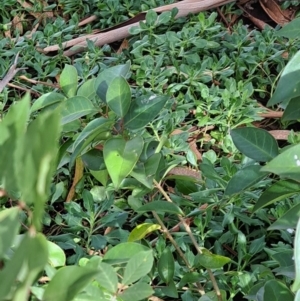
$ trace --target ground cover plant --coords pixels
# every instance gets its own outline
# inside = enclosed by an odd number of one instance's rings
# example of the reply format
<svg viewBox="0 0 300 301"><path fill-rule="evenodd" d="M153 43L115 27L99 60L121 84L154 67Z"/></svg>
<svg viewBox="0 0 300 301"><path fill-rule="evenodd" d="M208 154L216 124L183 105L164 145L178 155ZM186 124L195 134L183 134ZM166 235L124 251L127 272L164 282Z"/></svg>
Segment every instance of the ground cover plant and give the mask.
<svg viewBox="0 0 300 301"><path fill-rule="evenodd" d="M54 56L41 51L48 45L61 44L81 34L116 25L138 13L173 1L49 1L47 5L32 0L32 7L25 8L14 1L4 0L0 10L1 35L0 46L0 77L4 79L14 60L20 69L12 81L1 88L0 161L1 204L0 219L0 300L138 300L256 300L300 300L299 271L300 267L299 184L299 83L300 63L299 18L281 29L268 27L261 31L244 24L242 18L228 29L215 9L175 20L176 9L159 15L150 9L142 25L131 29L131 36L121 52L119 43L97 47L90 41L85 51L68 59L60 50ZM220 8L222 14L242 14L234 2ZM93 23L79 27L79 21L93 13L98 17ZM283 140L277 141L272 130L290 130ZM280 119L267 119L269 107L282 113ZM34 14L43 11L53 15L42 14L34 23ZM40 26L30 35L26 35L36 24Z"/></svg>

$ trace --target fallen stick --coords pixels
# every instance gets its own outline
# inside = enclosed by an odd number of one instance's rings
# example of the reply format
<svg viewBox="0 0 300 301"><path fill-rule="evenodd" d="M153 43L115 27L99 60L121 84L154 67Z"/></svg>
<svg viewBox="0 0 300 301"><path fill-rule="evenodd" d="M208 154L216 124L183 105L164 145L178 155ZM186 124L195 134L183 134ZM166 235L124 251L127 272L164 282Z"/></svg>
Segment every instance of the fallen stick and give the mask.
<svg viewBox="0 0 300 301"><path fill-rule="evenodd" d="M116 41L121 40L129 36L130 36L129 31L130 28L138 26L140 21L144 22L147 11L145 11L133 18L125 22L123 27L121 23L108 31L103 32L93 35L88 35L84 36L62 43L62 49L66 49L72 47L68 50L64 51L64 56L70 56L79 53L87 48L87 40L90 40L94 42L96 46L101 46L105 44L109 44ZM235 2L235 0L183 0L183 1L176 3L159 7L154 9L153 10L159 13L170 11L174 8L178 8L178 13L175 18L186 16L190 13L196 13L214 8L231 2ZM61 45L57 45L49 46L43 49L45 53L59 50ZM139 19L139 21L135 22L136 19Z"/></svg>

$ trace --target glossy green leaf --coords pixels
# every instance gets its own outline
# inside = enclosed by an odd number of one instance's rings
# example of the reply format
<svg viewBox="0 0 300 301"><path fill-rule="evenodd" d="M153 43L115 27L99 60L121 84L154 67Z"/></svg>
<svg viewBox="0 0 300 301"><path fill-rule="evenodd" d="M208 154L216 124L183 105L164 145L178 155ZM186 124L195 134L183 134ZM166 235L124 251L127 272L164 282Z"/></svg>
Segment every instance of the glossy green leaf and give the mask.
<svg viewBox="0 0 300 301"><path fill-rule="evenodd" d="M0 259L4 259L3 258L6 252L11 246L20 228L20 224L18 220L18 218L19 208L15 207L7 209L5 209L0 212Z"/></svg>
<svg viewBox="0 0 300 301"><path fill-rule="evenodd" d="M152 250L148 250L150 251L143 251L136 254L131 257L127 264L125 268L123 277L122 282L123 285L128 285L133 283L145 276L149 273L153 265L154 257L153 259L153 254Z"/></svg>
<svg viewBox="0 0 300 301"><path fill-rule="evenodd" d="M295 194L300 192L300 184L296 182L288 180L280 180L275 182L272 186L268 187L260 196L255 205L253 209L253 213L259 209L269 205L273 203L287 198Z"/></svg>
<svg viewBox="0 0 300 301"><path fill-rule="evenodd" d="M137 225L130 233L128 238L128 242L131 242L143 239L146 235L161 228L161 226L157 224L145 223L143 224Z"/></svg>
<svg viewBox="0 0 300 301"><path fill-rule="evenodd" d="M168 285L161 288L161 292L165 295L171 298L175 298L173 299L178 300L178 291L176 286L173 280L171 280L168 284Z"/></svg>
<svg viewBox="0 0 300 301"><path fill-rule="evenodd" d="M263 300L282 301L294 301L294 296L291 292L289 288L286 286L280 281L273 279L268 281L267 281L264 286L264 296Z"/></svg>
<svg viewBox="0 0 300 301"><path fill-rule="evenodd" d="M135 301L144 300L151 296L154 292L151 286L150 285L143 282L139 282L135 284L126 289L126 290L119 295L122 301Z"/></svg>
<svg viewBox="0 0 300 301"><path fill-rule="evenodd" d="M230 180L225 190L225 195L230 195L241 192L252 186L258 182L265 177L268 173L261 172L261 166L259 165L250 165L236 172L232 178Z"/></svg>
<svg viewBox="0 0 300 301"><path fill-rule="evenodd" d="M223 266L231 261L231 259L227 257L219 255L213 254L208 250L203 248L201 249L202 253L203 254L198 254L196 257L196 263L208 269L215 269L222 268Z"/></svg>
<svg viewBox="0 0 300 301"><path fill-rule="evenodd" d="M294 252L295 268L295 272L296 276L294 282L292 286L292 289L295 293L298 289L300 292L300 219L299 219L297 224L296 233L294 241Z"/></svg>
<svg viewBox="0 0 300 301"><path fill-rule="evenodd" d="M261 171L274 173L280 176L289 178L298 181L300 180L300 144L297 144L287 149L271 161L266 164L261 170Z"/></svg>
<svg viewBox="0 0 300 301"><path fill-rule="evenodd" d="M97 95L98 95L103 102L106 102L106 96L108 88L111 82L116 78L121 76L125 78L126 78L130 69L130 62L127 63L122 65L120 65L114 66L105 70L100 73L96 79L95 83L95 87Z"/></svg>
<svg viewBox="0 0 300 301"><path fill-rule="evenodd" d="M173 280L175 268L175 263L174 258L171 251L170 250L168 247L164 249L158 261L158 267L157 265L159 275L162 280L166 283L168 284Z"/></svg>
<svg viewBox="0 0 300 301"><path fill-rule="evenodd" d="M78 82L78 76L76 68L74 66L66 64L60 76L59 82L60 84L60 86L64 93L67 97L72 97L76 95L77 88Z"/></svg>
<svg viewBox="0 0 300 301"><path fill-rule="evenodd" d="M148 99L139 98L132 102L128 112L124 118L124 125L126 129L132 130L136 130L141 128L145 126L150 122L154 120L154 119L162 109L169 98L166 96L149 96Z"/></svg>
<svg viewBox="0 0 300 301"><path fill-rule="evenodd" d="M143 139L140 137L136 137L132 139L127 141L120 137L115 137L117 138L112 138L105 142L103 150L104 160L109 174L115 187L118 189L123 179L130 174L138 160L143 148Z"/></svg>
<svg viewBox="0 0 300 301"><path fill-rule="evenodd" d="M32 113L42 109L46 108L50 106L61 104L66 98L66 97L59 93L55 92L50 92L44 94L34 101L32 106L31 107L30 112Z"/></svg>
<svg viewBox="0 0 300 301"><path fill-rule="evenodd" d="M47 286L44 293L42 301L54 301L52 300L61 301L71 301L80 291L84 289L84 287L88 285L88 283L92 281L98 272L96 269L90 269L82 267L74 266L68 266L62 268L58 270Z"/></svg>
<svg viewBox="0 0 300 301"><path fill-rule="evenodd" d="M274 33L278 36L282 36L285 37L289 39L295 39L299 37L300 19L299 17L294 19L293 20L285 25L279 30L276 32Z"/></svg>
<svg viewBox="0 0 300 301"><path fill-rule="evenodd" d="M97 97L95 86L96 79L94 78L93 78L86 81L79 87L76 95L79 96L83 96L86 98L87 98L92 101Z"/></svg>
<svg viewBox="0 0 300 301"><path fill-rule="evenodd" d="M267 104L269 106L276 105L274 104L281 103L284 108L288 104L289 100L298 96L300 96L300 50L294 56L288 63L284 69L279 80L275 91L271 98Z"/></svg>
<svg viewBox="0 0 300 301"><path fill-rule="evenodd" d="M164 213L166 212L175 214L179 214L183 216L184 214L180 207L173 203L172 203L165 201L154 201L144 205L137 209L137 212L141 212L139 213L145 212L154 211L158 213Z"/></svg>
<svg viewBox="0 0 300 301"><path fill-rule="evenodd" d="M47 240L48 248L49 258L48 260L49 264L53 267L60 267L65 265L66 263L66 256L64 251L56 244L52 242L48 241Z"/></svg>
<svg viewBox="0 0 300 301"><path fill-rule="evenodd" d="M110 132L112 128L112 121L109 120L103 117L99 117L90 121L82 131L77 137L73 144L72 151L78 153L78 149L79 145L81 150L84 148L89 144L98 140L98 141L103 139L104 140L108 139L111 135L110 136ZM83 140L85 142L82 144Z"/></svg>
<svg viewBox="0 0 300 301"><path fill-rule="evenodd" d="M106 101L111 110L118 116L123 118L128 111L131 103L131 92L130 87L126 80L122 77L116 77L116 78L112 80L108 87L106 95Z"/></svg>
<svg viewBox="0 0 300 301"><path fill-rule="evenodd" d="M159 168L160 163L162 156L160 153L156 153L147 159L145 163L141 162L135 166L130 175L136 179L148 188L151 189L153 188L153 180Z"/></svg>
<svg viewBox="0 0 300 301"><path fill-rule="evenodd" d="M268 230L272 230L291 229L295 229L298 221L300 217L300 204L296 204L286 212L279 218L270 226L269 225Z"/></svg>
<svg viewBox="0 0 300 301"><path fill-rule="evenodd" d="M238 150L248 157L261 162L266 162L271 160L279 154L277 142L274 137L266 131L258 128L243 127L245 128L239 128L231 130L231 136L234 143Z"/></svg>
<svg viewBox="0 0 300 301"><path fill-rule="evenodd" d="M117 274L114 270L111 265L107 264L108 263L101 262L97 267L98 273L95 279L100 285L100 286L104 288L111 293L116 293L118 286L118 279Z"/></svg>
<svg viewBox="0 0 300 301"><path fill-rule="evenodd" d="M129 260L132 256L142 251L146 251L150 249L149 248L140 244L131 242L124 242L126 243L121 243L115 246L107 251L103 258L105 260L119 260L123 262L125 262Z"/></svg>
<svg viewBox="0 0 300 301"><path fill-rule="evenodd" d="M78 119L91 113L95 113L97 112L93 104L88 98L81 96L75 96L68 99L64 102L64 107L62 111L62 119L61 124L64 125Z"/></svg>
<svg viewBox="0 0 300 301"><path fill-rule="evenodd" d="M290 100L286 108L282 117L282 120L285 121L296 120L300 119L300 98L299 96Z"/></svg>

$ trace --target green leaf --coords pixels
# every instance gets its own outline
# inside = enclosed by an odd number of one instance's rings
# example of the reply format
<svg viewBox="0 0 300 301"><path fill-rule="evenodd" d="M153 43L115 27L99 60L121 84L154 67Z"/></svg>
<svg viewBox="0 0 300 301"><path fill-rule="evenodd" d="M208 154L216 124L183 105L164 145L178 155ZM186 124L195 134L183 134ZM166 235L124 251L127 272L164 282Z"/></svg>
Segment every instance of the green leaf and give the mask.
<svg viewBox="0 0 300 301"><path fill-rule="evenodd" d="M86 125L86 126L83 130L78 136L74 142L72 149L72 152L79 153L78 149L84 149L85 147L93 142L107 139L111 136L110 132L113 124L112 121L107 119L103 117L99 117L99 118L94 119Z"/></svg>
<svg viewBox="0 0 300 301"><path fill-rule="evenodd" d="M89 99L89 100L94 101L97 95L96 93L95 84L96 80L97 79L93 78L91 79L90 79L85 82L79 87L76 95L79 96L83 96Z"/></svg>
<svg viewBox="0 0 300 301"><path fill-rule="evenodd" d="M150 285L143 282L139 282L135 284L126 289L124 292L119 295L122 300L123 301L137 301L146 299L151 296L154 292L151 286Z"/></svg>
<svg viewBox="0 0 300 301"><path fill-rule="evenodd" d="M290 100L286 108L282 117L282 121L285 121L296 120L300 119L300 105L299 107L300 102L300 98L299 96Z"/></svg>
<svg viewBox="0 0 300 301"><path fill-rule="evenodd" d="M5 263L4 267L0 272L0 300L11 300L28 301L28 293L32 284L36 281L38 275L44 268L47 263L48 255L47 241L43 235L39 234L36 236L32 237L27 233L24 237L10 260ZM15 298L10 298L12 294Z"/></svg>
<svg viewBox="0 0 300 301"><path fill-rule="evenodd" d="M150 272L153 265L154 257L153 259L153 254L152 250L147 250L149 251L143 251L136 254L131 257L127 264L125 268L123 277L122 282L123 285L128 285L133 283L145 276Z"/></svg>
<svg viewBox="0 0 300 301"><path fill-rule="evenodd" d="M28 93L22 100L12 105L0 124L0 133L1 131L0 140L0 182L3 186L3 188L8 195L13 198L19 198L19 185L17 177L20 175L20 170L19 166L22 166L22 153L29 151L24 148L24 135L28 121L29 116L30 96ZM27 177L26 172L21 177Z"/></svg>
<svg viewBox="0 0 300 301"><path fill-rule="evenodd" d="M122 77L116 77L109 85L106 95L106 101L111 110L118 116L123 118L128 111L131 103L131 91L129 86L126 80Z"/></svg>
<svg viewBox="0 0 300 301"><path fill-rule="evenodd" d="M296 233L294 243L294 252L295 268L295 272L296 276L294 282L292 286L292 291L296 292L298 289L300 292L300 218L297 224Z"/></svg>
<svg viewBox="0 0 300 301"><path fill-rule="evenodd" d="M67 97L72 97L76 95L77 88L78 82L78 77L76 68L73 66L66 64L60 76L59 82L60 84L60 86L64 93Z"/></svg>
<svg viewBox="0 0 300 301"><path fill-rule="evenodd" d="M202 254L198 254L196 257L196 262L202 266L208 269L215 269L222 268L223 266L231 261L231 259L227 257L219 255L213 254L208 250L203 248L201 248Z"/></svg>
<svg viewBox="0 0 300 301"><path fill-rule="evenodd" d="M55 92L52 92L44 94L34 101L32 106L31 107L30 112L32 113L37 111L51 106L52 107L56 107L52 105L57 105L64 102L63 101L67 98L66 97L59 93Z"/></svg>
<svg viewBox="0 0 300 301"><path fill-rule="evenodd" d="M275 230L288 229L292 229L296 228L298 220L299 220L300 216L300 204L296 204L291 208L283 215L278 219L270 226L269 225L268 230Z"/></svg>
<svg viewBox="0 0 300 301"><path fill-rule="evenodd" d="M153 188L153 180L158 170L162 156L160 153L156 153L147 159L145 163L140 162L140 163L136 165L130 174L130 175L136 179L148 188L151 189Z"/></svg>
<svg viewBox="0 0 300 301"><path fill-rule="evenodd" d="M66 263L66 257L65 253L59 246L52 242L48 241L47 240L48 248L49 257L48 261L49 263L52 267L60 267L65 265Z"/></svg>
<svg viewBox="0 0 300 301"><path fill-rule="evenodd" d="M128 112L124 118L124 125L126 129L132 130L136 130L141 128L145 126L150 122L154 120L154 119L162 109L169 98L166 96L149 96L148 99L140 98L132 102Z"/></svg>
<svg viewBox="0 0 300 301"><path fill-rule="evenodd" d="M97 266L98 273L95 279L100 285L101 287L105 288L108 292L112 293L116 293L118 284L118 278L116 273L112 267L109 264L102 262Z"/></svg>
<svg viewBox="0 0 300 301"><path fill-rule="evenodd" d="M146 251L150 249L149 248L140 244L131 242L124 242L126 243L121 243L108 250L105 254L103 258L103 260L107 260L109 261L114 260L112 261L117 260L121 262L126 262L134 255L142 251Z"/></svg>
<svg viewBox="0 0 300 301"><path fill-rule="evenodd" d="M106 96L108 88L111 82L116 78L121 76L125 78L126 78L127 75L130 69L130 62L125 63L127 64L122 65L118 65L107 69L101 72L96 79L95 83L95 87L97 95L99 96L102 101L106 103Z"/></svg>
<svg viewBox="0 0 300 301"><path fill-rule="evenodd" d="M184 212L180 209L180 207L173 203L172 203L165 201L154 201L144 205L137 209L137 212L141 212L139 213L145 212L154 211L158 213L164 213L166 212L175 214L179 214L183 216L184 216Z"/></svg>
<svg viewBox="0 0 300 301"><path fill-rule="evenodd" d="M267 106L271 106L281 102L283 107L286 107L290 99L300 96L300 50L294 56L288 63L284 69L278 82L275 92L267 104Z"/></svg>
<svg viewBox="0 0 300 301"><path fill-rule="evenodd" d="M253 213L259 209L269 205L273 203L287 198L295 194L300 192L300 187L299 183L293 181L287 180L282 180L275 182L272 186L268 187L260 196L255 205L253 209Z"/></svg>
<svg viewBox="0 0 300 301"><path fill-rule="evenodd" d="M154 26L156 22L157 18L157 13L153 10L148 10L146 14L145 21L146 19L146 24L149 26Z"/></svg>
<svg viewBox="0 0 300 301"><path fill-rule="evenodd" d="M18 178L18 183L20 183L20 189L22 192L22 200L29 204L34 203L33 222L34 226L38 229L40 229L44 212L44 203L48 198L50 190L50 185L53 174L56 167L56 163L58 148L58 142L60 131L60 112L57 111L40 113L37 118L32 122L30 124L26 133L25 138L24 150L22 158L22 163L19 167Z"/></svg>
<svg viewBox="0 0 300 301"><path fill-rule="evenodd" d="M100 170L94 171L96 170L90 170L91 175L105 187L107 186L108 180L109 179L108 175L108 171L106 169L104 170Z"/></svg>
<svg viewBox="0 0 300 301"><path fill-rule="evenodd" d="M285 25L279 30L276 32L274 33L278 36L282 36L291 39L295 39L299 37L300 19L299 17L292 20L292 21Z"/></svg>
<svg viewBox="0 0 300 301"><path fill-rule="evenodd" d="M261 170L261 171L274 173L280 176L289 178L298 181L300 180L300 144L297 144L287 149L271 161L266 164Z"/></svg>
<svg viewBox="0 0 300 301"><path fill-rule="evenodd" d="M64 125L78 119L91 113L96 113L97 111L94 106L92 102L87 98L82 96L75 96L68 99L64 102L64 108L62 111L62 119L61 124Z"/></svg>
<svg viewBox="0 0 300 301"><path fill-rule="evenodd" d="M266 131L261 129L255 128L245 127L231 130L231 136L234 143L238 150L240 151L248 157L257 161L266 162L271 160L279 154L277 142L274 137Z"/></svg>
<svg viewBox="0 0 300 301"><path fill-rule="evenodd" d="M170 250L168 247L164 249L159 259L158 264L158 273L160 277L165 283L169 284L173 280L175 268L175 264L173 256L171 251Z"/></svg>
<svg viewBox="0 0 300 301"><path fill-rule="evenodd" d="M132 230L128 238L128 242L132 242L134 241L143 239L146 235L161 228L161 226L157 224L144 223L137 226Z"/></svg>
<svg viewBox="0 0 300 301"><path fill-rule="evenodd" d="M258 182L265 177L268 173L265 173L261 172L261 166L259 165L252 165L250 166L246 166L246 167L242 169L237 171L234 175L229 181L225 191L225 195L230 195L241 192L252 186Z"/></svg>
<svg viewBox="0 0 300 301"><path fill-rule="evenodd" d="M18 220L18 218L19 208L15 207L7 209L5 209L0 212L0 259L4 259L3 258L6 252L11 246L20 228L20 224Z"/></svg>
<svg viewBox="0 0 300 301"><path fill-rule="evenodd" d="M108 172L116 189L118 189L123 179L127 177L133 169L138 160L143 148L143 139L140 137L136 137L131 140L126 141L121 137L116 137L108 140L104 145L103 151L104 159Z"/></svg>
<svg viewBox="0 0 300 301"><path fill-rule="evenodd" d="M69 266L59 269L51 280L45 290L43 297L43 301L72 301L76 295L88 285L88 283L92 281L98 272L96 269L90 269L82 267L74 266Z"/></svg>
<svg viewBox="0 0 300 301"><path fill-rule="evenodd" d="M294 296L291 292L289 288L285 286L282 282L281 282L277 280L274 279L267 281L264 286L264 293L263 300L282 301L294 301Z"/></svg>

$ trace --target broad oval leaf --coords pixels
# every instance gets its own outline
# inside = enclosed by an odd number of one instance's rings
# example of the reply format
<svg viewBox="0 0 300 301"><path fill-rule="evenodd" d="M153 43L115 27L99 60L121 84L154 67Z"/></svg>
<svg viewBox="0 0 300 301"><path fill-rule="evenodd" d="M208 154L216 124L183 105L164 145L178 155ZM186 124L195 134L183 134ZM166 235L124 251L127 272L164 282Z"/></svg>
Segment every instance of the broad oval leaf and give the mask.
<svg viewBox="0 0 300 301"><path fill-rule="evenodd" d="M137 243L129 242L124 242L126 243L121 243L108 250L106 254L104 255L103 260L108 261L118 261L122 262L127 261L134 255L142 251L146 251L150 249L149 248L143 245Z"/></svg>
<svg viewBox="0 0 300 301"><path fill-rule="evenodd" d="M153 211L162 213L166 212L176 214L184 215L183 211L176 204L165 201L154 201L144 205L137 209L137 212L146 212Z"/></svg>
<svg viewBox="0 0 300 301"><path fill-rule="evenodd" d="M112 266L106 263L102 262L98 264L97 268L98 272L95 278L95 279L100 285L100 286L104 288L111 293L116 293L118 284L118 278L116 273L112 267Z"/></svg>
<svg viewBox="0 0 300 301"><path fill-rule="evenodd" d="M281 102L283 107L286 107L290 99L300 96L300 50L294 56L288 63L284 69L278 82L275 92L267 104L269 106L271 106Z"/></svg>
<svg viewBox="0 0 300 301"><path fill-rule="evenodd" d="M274 137L266 131L261 129L255 128L245 127L231 130L231 136L234 143L238 150L248 157L257 161L266 162L271 160L279 154L277 142Z"/></svg>
<svg viewBox="0 0 300 301"><path fill-rule="evenodd" d="M161 278L164 282L168 284L169 283L173 280L175 268L175 263L174 258L171 251L170 250L168 247L164 249L159 259L158 264L158 272Z"/></svg>
<svg viewBox="0 0 300 301"><path fill-rule="evenodd" d="M127 264L125 268L123 277L122 282L123 285L128 285L133 283L145 276L150 272L153 265L154 258L153 257L153 253L152 249L147 251L143 251L136 254L131 257Z"/></svg>
<svg viewBox="0 0 300 301"><path fill-rule="evenodd" d="M103 150L104 160L109 174L115 187L118 189L123 179L130 174L138 160L143 148L143 139L140 137L136 137L130 140L126 141L121 136L116 138L112 138L105 142Z"/></svg>
<svg viewBox="0 0 300 301"><path fill-rule="evenodd" d="M54 301L52 300L61 301L69 301L73 299L86 285L94 279L98 272L96 269L93 269L76 266L69 266L59 269L46 287L43 297L42 301Z"/></svg>
<svg viewBox="0 0 300 301"><path fill-rule="evenodd" d="M78 82L78 76L76 68L74 66L66 64L60 76L59 82L60 84L60 86L64 93L67 97L72 97L76 95L77 88Z"/></svg>
<svg viewBox="0 0 300 301"><path fill-rule="evenodd" d="M282 36L291 39L295 39L299 37L300 19L299 17L292 20L292 21L285 25L279 30L275 33L278 36Z"/></svg>
<svg viewBox="0 0 300 301"><path fill-rule="evenodd" d="M31 107L30 112L32 113L41 109L46 108L53 105L63 103L63 102L66 98L66 97L59 93L55 92L52 92L44 94L34 101Z"/></svg>
<svg viewBox="0 0 300 301"><path fill-rule="evenodd" d="M56 244L52 242L48 241L47 240L49 256L48 262L49 262L51 266L56 267L60 267L65 265L66 263L66 256L64 251Z"/></svg>
<svg viewBox="0 0 300 301"><path fill-rule="evenodd" d="M119 295L122 301L136 301L148 299L153 293L154 292L152 288L149 284L143 282L140 282L136 283L125 290Z"/></svg>
<svg viewBox="0 0 300 301"><path fill-rule="evenodd" d="M213 254L208 250L203 248L201 249L202 253L203 254L198 254L196 257L196 262L202 266L208 269L215 269L222 268L223 266L231 261L231 259L227 257L219 255Z"/></svg>
<svg viewBox="0 0 300 301"><path fill-rule="evenodd" d="M123 118L128 111L131 103L131 91L129 86L126 80L122 77L116 77L109 85L107 90L106 97L106 101L111 110L118 116Z"/></svg>
<svg viewBox="0 0 300 301"><path fill-rule="evenodd" d="M142 239L148 234L161 228L161 226L157 224L143 223L145 224L138 225L132 230L128 238L128 242L131 242L136 241Z"/></svg>
<svg viewBox="0 0 300 301"><path fill-rule="evenodd" d="M298 181L300 180L300 143L289 148L283 152L271 161L266 164L261 170L262 171L269 172Z"/></svg>
<svg viewBox="0 0 300 301"><path fill-rule="evenodd" d="M128 112L124 118L124 125L126 129L132 130L136 130L141 128L145 126L154 119L157 115L162 109L169 98L166 96L149 96L148 99L138 99L132 102Z"/></svg>
<svg viewBox="0 0 300 301"><path fill-rule="evenodd" d="M297 223L300 218L300 204L297 204L291 208L283 215L275 221L272 225L268 227L268 230L276 230L291 229L295 229L297 225Z"/></svg>
<svg viewBox="0 0 300 301"><path fill-rule="evenodd" d="M90 79L85 82L79 87L76 95L79 96L83 96L87 98L92 101L94 100L97 95L96 93L95 84L96 79L95 78L91 78L93 79Z"/></svg>
<svg viewBox="0 0 300 301"><path fill-rule="evenodd" d="M296 182L288 180L282 180L275 182L272 186L268 187L261 195L257 201L253 209L253 213L259 209L269 205L273 203L287 198L295 194L300 192L300 184Z"/></svg>
<svg viewBox="0 0 300 301"><path fill-rule="evenodd" d="M91 113L96 113L97 111L93 104L88 98L81 96L75 96L68 99L64 102L65 105L63 110L62 111L62 125L66 124L78 119Z"/></svg>
<svg viewBox="0 0 300 301"><path fill-rule="evenodd" d="M273 279L268 281L267 281L264 286L264 295L263 300L282 301L294 301L294 296L289 288L284 284L280 281Z"/></svg>
<svg viewBox="0 0 300 301"><path fill-rule="evenodd" d="M300 97L296 97L296 98L291 99L286 108L282 117L282 120L285 121L296 120L300 119Z"/></svg>
<svg viewBox="0 0 300 301"><path fill-rule="evenodd" d="M250 165L252 166L247 166L244 168L236 172L234 175L230 180L225 190L225 195L230 195L241 192L255 184L265 177L268 173L261 172L261 166L259 165Z"/></svg>
<svg viewBox="0 0 300 301"><path fill-rule="evenodd" d="M101 100L101 101L106 102L106 94L109 86L112 81L117 77L121 76L125 78L126 78L127 75L130 69L130 62L127 63L122 65L120 65L114 66L110 68L106 69L100 73L96 79L95 83L95 87L97 95L98 95Z"/></svg>

